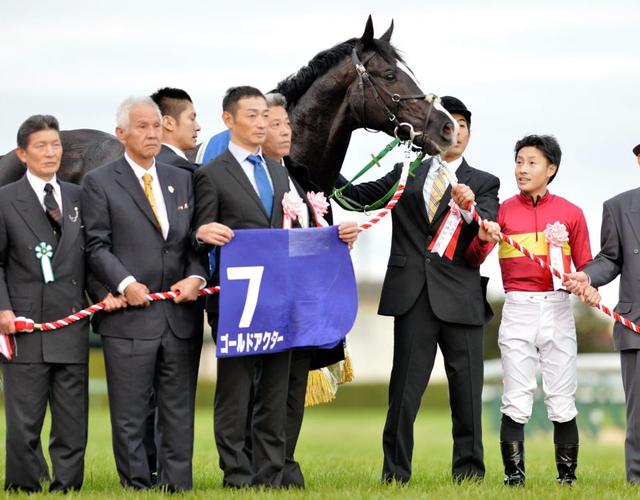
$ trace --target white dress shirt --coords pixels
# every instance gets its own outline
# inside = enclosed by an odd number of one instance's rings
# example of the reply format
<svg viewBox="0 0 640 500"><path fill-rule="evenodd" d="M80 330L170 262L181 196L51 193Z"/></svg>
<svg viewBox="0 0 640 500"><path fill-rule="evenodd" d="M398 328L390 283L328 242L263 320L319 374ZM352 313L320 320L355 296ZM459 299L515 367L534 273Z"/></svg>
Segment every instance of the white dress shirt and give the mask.
<svg viewBox="0 0 640 500"><path fill-rule="evenodd" d="M63 209L60 186L58 182L55 173L51 181L46 181L36 176L27 170L26 176L29 183L36 195L44 211L46 212L46 208L44 202L44 198L46 194L45 188L46 184L51 184L53 188L53 195L60 209L61 214L63 214Z"/></svg>
<svg viewBox="0 0 640 500"><path fill-rule="evenodd" d="M438 176L441 168L443 168L436 158L434 157L423 187L423 196L425 205L428 205L428 203L435 180ZM463 157L462 156L457 159L447 163L452 171L457 172L463 161ZM469 223L473 220L469 211L461 208L461 214L466 222ZM450 184L447 177L445 185L445 189Z"/></svg>
<svg viewBox="0 0 640 500"><path fill-rule="evenodd" d="M188 161L189 161L184 152L178 148L170 144L166 143L161 144L165 146L171 150L176 154L182 158Z"/></svg>
<svg viewBox="0 0 640 500"><path fill-rule="evenodd" d="M255 168L253 164L246 159L250 155L255 155L262 158L265 171L273 192L274 192L272 179L271 178L260 146L256 153L247 150L239 146L232 142L229 142L228 149L233 156L240 165L258 195L260 194L257 185L254 172Z"/></svg>

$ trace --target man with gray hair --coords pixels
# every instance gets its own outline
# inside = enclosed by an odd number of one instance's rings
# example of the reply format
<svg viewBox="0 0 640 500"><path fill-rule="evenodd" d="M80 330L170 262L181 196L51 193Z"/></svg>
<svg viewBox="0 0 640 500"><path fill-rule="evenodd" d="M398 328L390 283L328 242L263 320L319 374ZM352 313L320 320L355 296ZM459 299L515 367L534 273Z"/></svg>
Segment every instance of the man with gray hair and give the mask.
<svg viewBox="0 0 640 500"><path fill-rule="evenodd" d="M161 114L155 103L148 97L128 98L118 109L116 135L125 147L124 157L86 174L83 184L88 261L93 272L111 291L125 297L129 307L116 313L96 316L95 328L102 337L111 417L113 446L118 473L122 486L143 489L151 487L150 466L143 443L143 439L151 392L157 397L159 486L168 491L184 491L192 488L192 465L194 413L192 365L194 361L192 339L203 334L196 319L201 313L196 301L198 292L205 284L206 268L190 245L194 197L191 175L187 172L156 161L162 138ZM150 306L148 293L169 290L179 293L175 299Z"/></svg>

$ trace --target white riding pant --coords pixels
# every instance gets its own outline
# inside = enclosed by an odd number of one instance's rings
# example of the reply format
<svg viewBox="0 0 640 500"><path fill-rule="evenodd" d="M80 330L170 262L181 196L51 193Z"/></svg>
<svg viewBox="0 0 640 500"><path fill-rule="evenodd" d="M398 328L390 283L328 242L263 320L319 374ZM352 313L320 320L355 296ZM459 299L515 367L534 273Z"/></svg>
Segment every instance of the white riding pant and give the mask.
<svg viewBox="0 0 640 500"><path fill-rule="evenodd" d="M536 385L536 371L539 364L541 369L544 398L549 420L557 422L568 422L576 416L575 395L577 387L577 375L576 368L577 346L575 324L571 306L570 295L562 290L553 292L508 292L505 299L498 339L501 354L503 373L503 390L501 412L519 423L526 423L531 415Z"/></svg>

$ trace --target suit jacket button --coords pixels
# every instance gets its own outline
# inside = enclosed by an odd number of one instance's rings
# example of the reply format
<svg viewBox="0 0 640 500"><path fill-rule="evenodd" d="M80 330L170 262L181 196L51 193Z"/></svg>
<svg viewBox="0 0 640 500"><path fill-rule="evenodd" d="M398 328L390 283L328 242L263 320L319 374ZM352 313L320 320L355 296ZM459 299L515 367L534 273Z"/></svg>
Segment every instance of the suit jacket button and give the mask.
<svg viewBox="0 0 640 500"><path fill-rule="evenodd" d="M71 312L75 314L77 311L77 310L74 306L71 310Z"/></svg>
<svg viewBox="0 0 640 500"><path fill-rule="evenodd" d="M77 281L74 279L72 279L71 282L73 285L77 285Z"/></svg>
<svg viewBox="0 0 640 500"><path fill-rule="evenodd" d="M639 252L639 250L638 249L634 249L633 252L634 254L638 254Z"/></svg>
<svg viewBox="0 0 640 500"><path fill-rule="evenodd" d="M431 263L431 259L430 258L426 258L426 263L429 264Z"/></svg>

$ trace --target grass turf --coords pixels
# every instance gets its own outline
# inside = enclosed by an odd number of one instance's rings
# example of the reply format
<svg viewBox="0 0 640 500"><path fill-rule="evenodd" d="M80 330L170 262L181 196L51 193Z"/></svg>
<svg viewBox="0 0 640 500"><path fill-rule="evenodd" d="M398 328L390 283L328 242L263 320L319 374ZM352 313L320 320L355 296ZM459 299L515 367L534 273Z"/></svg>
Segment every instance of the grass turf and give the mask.
<svg viewBox="0 0 640 500"><path fill-rule="evenodd" d="M552 436L539 435L526 439L527 484L525 488L509 489L502 485L501 461L497 435L487 430L484 437L487 474L483 483L452 484L450 477L451 443L450 419L447 410L424 408L416 423L413 478L408 486L384 486L379 483L382 457L381 436L385 414L384 408L367 408L363 409L328 407L314 408L307 411L296 456L305 474L307 486L306 491L231 491L222 489L212 430L212 409L200 406L197 411L194 462L194 491L184 496L191 498L246 498L256 496L267 498L308 498L313 499L336 498L455 498L476 499L499 498L598 498L636 498L640 491L626 484L624 478L623 443L603 444L585 440L581 444L578 483L572 488L556 486ZM85 482L81 493L71 493L68 498L154 498L162 495L159 491L139 492L122 490L119 485L111 449L109 415L104 404L92 404L90 414L89 443L86 458ZM4 443L4 414L0 406L0 442ZM0 475L4 480L4 455L2 451L0 459ZM29 496L37 499L47 494ZM48 423L44 435L48 437Z"/></svg>

